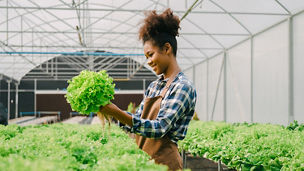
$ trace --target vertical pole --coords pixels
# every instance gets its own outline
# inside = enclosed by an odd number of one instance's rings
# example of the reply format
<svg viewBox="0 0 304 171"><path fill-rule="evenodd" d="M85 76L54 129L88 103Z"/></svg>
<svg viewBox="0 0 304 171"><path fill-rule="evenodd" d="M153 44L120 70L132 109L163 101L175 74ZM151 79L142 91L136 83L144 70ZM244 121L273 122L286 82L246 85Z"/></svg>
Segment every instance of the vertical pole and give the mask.
<svg viewBox="0 0 304 171"><path fill-rule="evenodd" d="M58 75L58 58L55 58L55 72L56 70L55 74L55 78L57 81Z"/></svg>
<svg viewBox="0 0 304 171"><path fill-rule="evenodd" d="M0 73L0 100L1 100L1 91L2 93L1 88L2 77L3 77ZM1 102L1 101L0 101L0 102Z"/></svg>
<svg viewBox="0 0 304 171"><path fill-rule="evenodd" d="M253 77L253 54L254 56L253 51L253 37L251 37L250 40L251 41L250 46L251 46L250 49L250 53L251 51L250 56L251 54L250 59L251 57L250 62L251 66L250 67L250 75L251 73L250 77L251 79L250 83L251 81L250 86L250 96L251 100L250 98L251 103L250 108L250 122L252 123L254 122L253 117L253 111L254 107L253 98L253 80L254 82Z"/></svg>
<svg viewBox="0 0 304 171"><path fill-rule="evenodd" d="M289 77L288 85L289 89L289 100L288 107L289 111L288 124L289 124L294 121L294 65L293 61L294 63L293 42L293 17L291 17L288 19L289 25L289 61L289 75L288 73Z"/></svg>
<svg viewBox="0 0 304 171"><path fill-rule="evenodd" d="M89 69L90 71L94 71L94 57L92 56L88 56Z"/></svg>
<svg viewBox="0 0 304 171"><path fill-rule="evenodd" d="M223 74L221 73L223 73L224 65L224 57L221 65L220 72L218 78L215 97L213 104L212 112L211 117L212 122L213 120L215 111L217 99L218 98L218 94L221 81L222 78L221 78ZM224 51L225 54L226 50L226 48Z"/></svg>
<svg viewBox="0 0 304 171"><path fill-rule="evenodd" d="M7 81L8 85L8 95L7 102L8 116L8 121L10 118L10 82L12 81L9 80Z"/></svg>
<svg viewBox="0 0 304 171"><path fill-rule="evenodd" d="M129 77L129 56L127 59L127 80Z"/></svg>
<svg viewBox="0 0 304 171"><path fill-rule="evenodd" d="M86 41L85 32L84 30L86 26L85 24L86 18L85 20L85 15L86 11L84 11L86 10L82 10L82 17L81 15L82 19L82 25L81 30L83 42L84 45L86 45ZM85 3L83 3L82 6L83 9L85 8ZM81 6L78 7L81 8Z"/></svg>
<svg viewBox="0 0 304 171"><path fill-rule="evenodd" d="M193 81L193 83L195 87L196 79L196 65L193 65L193 69L192 67L193 71L193 75L192 73Z"/></svg>
<svg viewBox="0 0 304 171"><path fill-rule="evenodd" d="M15 118L18 118L18 100L19 102L18 95L19 97L18 93L19 87L19 83L16 83L15 86L16 86L15 101Z"/></svg>
<svg viewBox="0 0 304 171"><path fill-rule="evenodd" d="M185 8L187 11L188 7L188 3L187 5L188 0L185 0Z"/></svg>
<svg viewBox="0 0 304 171"><path fill-rule="evenodd" d="M21 24L20 22L21 26L21 51L23 51L23 17L21 14L20 18L21 20Z"/></svg>
<svg viewBox="0 0 304 171"><path fill-rule="evenodd" d="M227 52L225 49L224 56L224 64L223 68L224 66L223 84L224 84L223 87L223 93L224 91L223 95L224 115L224 121L227 122L227 102L226 104L227 100L227 93L226 95L227 91L226 92L227 88L227 81L226 83L227 77L227 64L226 66L227 62Z"/></svg>
<svg viewBox="0 0 304 171"><path fill-rule="evenodd" d="M31 29L32 33L31 32L32 45L32 52L35 50L33 50L34 48L34 31L32 27L32 31ZM32 53L32 62L33 60L34 62L34 57Z"/></svg>
<svg viewBox="0 0 304 171"><path fill-rule="evenodd" d="M36 115L37 109L37 103L36 105L37 101L36 97L37 83L37 79L34 79L34 111L35 117L37 117L37 113Z"/></svg>
<svg viewBox="0 0 304 171"><path fill-rule="evenodd" d="M207 67L206 82L206 115L207 113L206 118L206 120L209 121L209 92L208 94L209 90L208 91L209 87L209 84L208 86L209 82L209 58L207 58Z"/></svg>
<svg viewBox="0 0 304 171"><path fill-rule="evenodd" d="M38 39L41 41L39 43L40 43L40 52L42 52L42 40L43 40L43 38ZM40 54L40 56L39 56L39 61L41 65L43 62L42 62L42 56L44 56L44 55ZM48 61L48 57L47 57L47 61ZM47 70L47 74L49 71ZM46 55L47 56L47 55Z"/></svg>
<svg viewBox="0 0 304 171"><path fill-rule="evenodd" d="M46 73L49 73L49 65L48 58L45 63L46 65ZM40 59L41 59L41 58L40 57Z"/></svg>
<svg viewBox="0 0 304 171"><path fill-rule="evenodd" d="M54 65L53 67L54 63L54 59L55 58L51 59L51 74L53 77L53 73Z"/></svg>
<svg viewBox="0 0 304 171"><path fill-rule="evenodd" d="M8 45L9 44L8 40L9 41L8 31L9 27L8 29L9 25L8 27L9 21L8 22L9 19L8 14L9 16L8 7L8 0L6 2L6 8L7 6L6 11L6 44Z"/></svg>

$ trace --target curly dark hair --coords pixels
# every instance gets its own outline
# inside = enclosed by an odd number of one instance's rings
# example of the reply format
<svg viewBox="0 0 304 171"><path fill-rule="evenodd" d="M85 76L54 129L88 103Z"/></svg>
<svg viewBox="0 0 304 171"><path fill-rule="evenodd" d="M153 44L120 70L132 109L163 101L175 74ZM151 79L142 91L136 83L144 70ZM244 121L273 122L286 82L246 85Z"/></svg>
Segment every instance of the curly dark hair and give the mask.
<svg viewBox="0 0 304 171"><path fill-rule="evenodd" d="M154 45L158 46L161 50L164 45L164 44L168 42L172 47L174 56L176 56L177 48L177 43L176 38L179 34L178 32L180 21L179 17L173 14L172 10L169 8L160 14L157 14L155 10L151 11L149 11L145 13L146 17L143 21L143 24L139 30L139 40L142 40L143 44L147 41L152 41Z"/></svg>

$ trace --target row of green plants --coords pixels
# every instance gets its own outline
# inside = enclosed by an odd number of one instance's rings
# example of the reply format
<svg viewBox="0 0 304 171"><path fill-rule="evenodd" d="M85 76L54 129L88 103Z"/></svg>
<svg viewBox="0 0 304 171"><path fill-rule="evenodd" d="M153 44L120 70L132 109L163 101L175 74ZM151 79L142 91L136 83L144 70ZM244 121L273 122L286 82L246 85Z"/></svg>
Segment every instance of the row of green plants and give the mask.
<svg viewBox="0 0 304 171"><path fill-rule="evenodd" d="M240 170L258 170L260 171L267 170L271 171L282 170L304 171L304 126L295 121L295 122L286 127L278 125L266 124L259 124L255 123L251 124L247 123L237 123L233 124L221 122L213 122L191 121L187 135L184 140L179 142L179 148L185 150L193 155L207 158L216 161L220 160L230 168Z"/></svg>
<svg viewBox="0 0 304 171"><path fill-rule="evenodd" d="M149 160L149 156L137 147L133 139L132 139L117 126L111 125L110 131L108 128L102 129L101 125L81 125L59 124L45 125L21 127L16 125L0 126L0 170L13 171L29 170L33 171L37 170L54 170L58 171L63 170L111 170L116 171L135 170L166 170L166 167L162 165L156 165L153 161Z"/></svg>

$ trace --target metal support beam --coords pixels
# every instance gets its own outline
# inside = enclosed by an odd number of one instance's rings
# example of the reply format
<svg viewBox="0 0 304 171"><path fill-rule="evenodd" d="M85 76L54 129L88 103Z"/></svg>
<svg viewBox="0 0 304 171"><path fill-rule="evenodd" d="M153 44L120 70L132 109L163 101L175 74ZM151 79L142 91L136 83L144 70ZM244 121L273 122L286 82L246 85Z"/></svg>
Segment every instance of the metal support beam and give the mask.
<svg viewBox="0 0 304 171"><path fill-rule="evenodd" d="M225 62L224 58L223 58L219 74L217 83L216 92L214 100L212 112L211 119L212 121L214 118L215 109L218 96L219 89L221 81L221 78L223 74L224 62Z"/></svg>
<svg viewBox="0 0 304 171"><path fill-rule="evenodd" d="M30 20L25 17L25 22L28 26L28 30L34 29L32 28L39 29L45 31L47 31L42 27L40 26L42 25L41 23L39 24L36 23L32 20ZM34 17L51 27L53 29L57 31L61 31L58 28L54 27L51 23L43 21L43 19L41 19L41 17L35 14L36 13L34 12L39 10L30 11L32 10L25 9L27 15L31 14ZM67 43L56 35L52 35L52 37L56 38L58 40L62 43ZM78 42L75 40L71 37L65 34L62 36L64 36L69 39L75 42ZM11 18L11 20L12 20L21 15L17 9L15 9L15 10L18 15L15 17ZM22 6L13 1L11 1L9 2L13 5L15 5ZM51 38L47 38L51 41L46 44L53 44ZM16 35L13 35L9 38L11 39L18 35L19 34L14 34ZM46 38L48 37L43 36ZM24 31L26 31L25 29ZM37 33L36 31L35 33ZM39 37L38 35L37 37ZM29 21L26 21L27 20Z"/></svg>
<svg viewBox="0 0 304 171"><path fill-rule="evenodd" d="M2 78L3 78L2 74L0 74L0 92L2 90L1 87ZM0 94L0 100L1 98L1 92Z"/></svg>
<svg viewBox="0 0 304 171"><path fill-rule="evenodd" d="M60 58L64 61L67 61L65 62L61 62L58 64L66 64L72 67L69 69L71 69L75 68L73 67L74 65L77 69L84 70L82 69L87 69L87 66L85 64L87 63L83 62L79 61L81 62L75 62L76 59L72 58L68 58L68 57L66 58ZM56 68L57 70L60 68Z"/></svg>
<svg viewBox="0 0 304 171"><path fill-rule="evenodd" d="M18 93L19 87L19 83L15 83L16 88L15 97L15 118L18 118L18 111L19 97L19 91Z"/></svg>
<svg viewBox="0 0 304 171"><path fill-rule="evenodd" d="M7 103L8 117L8 121L10 118L10 85L11 81L9 80L7 81L8 85L8 94Z"/></svg>
<svg viewBox="0 0 304 171"><path fill-rule="evenodd" d="M251 64L250 69L250 96L250 122L252 123L254 122L253 117L254 104L253 99L254 101L253 96L253 80L254 82L253 76L254 72L253 67L254 52L253 47L254 43L253 38L252 36L250 39L250 66Z"/></svg>
<svg viewBox="0 0 304 171"><path fill-rule="evenodd" d="M20 22L21 26L21 43L20 41L21 45L21 51L23 51L23 43L24 45L23 40L23 15L20 16L20 20L21 24Z"/></svg>
<svg viewBox="0 0 304 171"><path fill-rule="evenodd" d="M66 49L70 49L73 51L75 51L75 48L82 48L82 46L70 45L69 46L65 45L50 45L50 44L43 46L35 45L33 46L29 45L25 45L12 44L8 45L11 47L15 47L19 48L23 47L28 48L28 47L41 48L57 48ZM107 50L108 49L124 49L122 50L128 49L137 50L141 50L144 48L139 46L138 47L134 46L104 46L96 45L98 46L86 47L86 49L90 50L90 49L94 50L99 49ZM201 47L179 47L178 50L190 50L194 49L199 50L223 50L223 48ZM36 51L34 52L39 52L37 51Z"/></svg>
<svg viewBox="0 0 304 171"><path fill-rule="evenodd" d="M210 34L204 33L199 33L183 32L179 34L181 35L188 36L188 35L192 36L197 35L197 36L204 35L224 36L249 36L249 34L235 33L208 33ZM137 32L125 32L107 31L89 31L86 33L93 34L111 34L120 35L133 35L135 36L139 33ZM45 30L45 31L38 30L34 32L36 33L43 34L70 34L74 35L77 34L77 31L49 31ZM25 30L26 31L9 30L8 29L8 33L16 33L18 34L23 32L24 33L31 33L31 31ZM7 31L5 31L1 30L0 33L6 33ZM23 17L21 16L20 16L21 18Z"/></svg>
<svg viewBox="0 0 304 171"><path fill-rule="evenodd" d="M292 15L292 14L282 3L277 0L275 0L277 4L281 6L288 14L288 15Z"/></svg>
<svg viewBox="0 0 304 171"><path fill-rule="evenodd" d="M227 51L247 41L254 37L255 37L275 27L288 20L288 17L286 20L286 18L266 28L261 31L256 33L249 37L231 46L227 48L225 48ZM301 14L304 13L304 10L302 10L296 13L289 17L293 17ZM224 52L222 51L210 57L207 58L211 59L221 54L222 53ZM194 65L198 65L207 61L205 60L202 61L197 63ZM184 69L186 70L189 68Z"/></svg>
<svg viewBox="0 0 304 171"><path fill-rule="evenodd" d="M34 90L26 89L18 89L19 94L21 92L34 92ZM9 91L7 90L0 90L0 92L4 92L6 93ZM16 90L11 89L10 92L16 92Z"/></svg>
<svg viewBox="0 0 304 171"><path fill-rule="evenodd" d="M251 12L228 12L228 13L220 11L191 11L191 13L200 14L217 14L221 15L223 14L242 15L274 15L285 16L289 14L281 13L271 13ZM130 12L143 13L146 11L144 10L129 9L117 8L113 9L107 8L88 8L90 9L82 8L78 8L78 10L85 11L83 10L102 12ZM48 10L46 11L53 10L62 10L66 11L71 10L75 10L74 8L60 7L43 7L35 6L37 7L29 6L10 6L9 9L19 9L38 10ZM174 13L179 13L183 14L187 11L181 10L176 10L178 11L174 11ZM161 10L156 10L157 14L158 13L164 12ZM0 9L7 8L6 6L0 6ZM161 4L163 5L161 6L167 6L165 5Z"/></svg>
<svg viewBox="0 0 304 171"><path fill-rule="evenodd" d="M9 15L8 8L9 10L8 4L8 0L6 0L6 7L7 5L6 10L6 42L7 46L9 43L9 39L8 36L9 38L8 34L9 26L8 27L9 21Z"/></svg>
<svg viewBox="0 0 304 171"><path fill-rule="evenodd" d="M117 58L115 59L117 60L112 63L108 63L110 64L103 68L103 69L108 71L108 70L112 71L116 69L113 68L115 67L125 60L127 59L125 58Z"/></svg>
<svg viewBox="0 0 304 171"><path fill-rule="evenodd" d="M206 68L207 68L206 71L207 75L206 73L206 121L209 121L209 60L207 57L206 64L207 65Z"/></svg>
<svg viewBox="0 0 304 171"><path fill-rule="evenodd" d="M109 64L110 62L113 66L113 64L116 59L117 58L113 58L108 61L106 62L108 63L104 63L102 64L97 68L96 69L96 70L100 70L105 69L103 68L109 66Z"/></svg>
<svg viewBox="0 0 304 171"><path fill-rule="evenodd" d="M193 66L192 71L193 83L194 87L196 83L196 66Z"/></svg>
<svg viewBox="0 0 304 171"><path fill-rule="evenodd" d="M217 3L212 0L208 0L212 3L213 3L213 4L221 9L235 21L244 29L251 35L252 35L251 31L239 20L233 15L228 12L227 10Z"/></svg>
<svg viewBox="0 0 304 171"><path fill-rule="evenodd" d="M133 63L137 65L133 67L132 73L129 73L132 75L128 76L128 79L132 79L135 75L141 75L141 73L139 72L144 66L147 62L147 60L146 60L141 64L139 66L139 63L134 61L133 59L132 62L135 62ZM150 72L149 75L151 74Z"/></svg>
<svg viewBox="0 0 304 171"><path fill-rule="evenodd" d="M34 72L33 73L29 73L24 77L36 77L38 78L40 76L46 77L47 76L51 78L54 78L51 75L42 73ZM79 72L75 72L69 71L71 72L58 72L58 77L63 76L72 76L76 75L75 76L79 74ZM147 76L154 76L154 74L150 72L137 72L141 69L140 68L139 66L136 72L136 75ZM123 75L127 76L127 73L125 71L117 72L119 71L115 72L108 71L107 73L111 76L118 75ZM135 75L135 71L130 77L131 79Z"/></svg>
<svg viewBox="0 0 304 171"><path fill-rule="evenodd" d="M36 115L37 109L37 101L36 97L37 85L37 79L34 79L34 111L35 117L37 117L37 113Z"/></svg>
<svg viewBox="0 0 304 171"><path fill-rule="evenodd" d="M118 12L116 11L125 7L123 6L125 6L131 2L131 0L128 1L123 3L118 6L113 10L110 10L109 13L106 14L101 17L88 25L83 29L89 29L87 28L91 27L98 22L104 19L108 16L112 14L114 12ZM90 9L86 9L82 8L82 9L88 11L92 11ZM78 10L81 10L81 8L78 8Z"/></svg>
<svg viewBox="0 0 304 171"><path fill-rule="evenodd" d="M294 117L294 56L293 39L293 17L290 17L288 21L289 27L289 44L288 48L289 52L289 63L288 61L289 69L288 73L289 79L288 83L289 91L288 89L289 99L288 108L289 112L288 123L289 124L293 122L295 118Z"/></svg>
<svg viewBox="0 0 304 171"><path fill-rule="evenodd" d="M58 71L74 71L72 72L76 71L80 71L79 72L87 68L82 68L82 67L80 68L76 66L69 68L68 67L64 68L58 68ZM36 69L32 69L29 73L28 71L28 74L33 73L37 73L44 74L46 73L41 73L41 68L34 68ZM107 68L107 70L116 71L127 71L127 68L111 68ZM125 67L128 65L125 63L117 63L119 64L115 64L115 66L122 66L120 67L125 66ZM144 68L143 68L139 71L145 71L150 72L151 70ZM58 63L63 65L64 64L68 65L70 63L65 62L63 63ZM20 69L22 68L17 68ZM108 62L107 64L109 64ZM96 72L96 69L95 70Z"/></svg>
<svg viewBox="0 0 304 171"><path fill-rule="evenodd" d="M144 79L151 81L153 81L158 78L154 76L155 77L148 77L146 76L138 77L131 79L132 80L125 78L127 77L115 76L112 77L114 81L131 81L131 80L133 81L137 80L140 81ZM42 78L26 78L25 76L25 78L21 80L24 81L34 81L36 79L40 81L48 81L51 79L46 77ZM57 81L67 81L71 79L71 77L60 77L55 80Z"/></svg>
<svg viewBox="0 0 304 171"><path fill-rule="evenodd" d="M223 82L224 86L223 87L223 96L224 112L224 121L227 122L227 51L224 51L224 59L223 59L224 61L223 68L224 66L223 73L224 71L223 75L224 73L223 78L224 79Z"/></svg>
<svg viewBox="0 0 304 171"><path fill-rule="evenodd" d="M114 56L118 57L133 56L144 56L144 54L138 53L115 53L97 52L39 52L35 51L27 52L9 51L3 51L5 52L0 52L0 54L33 54L43 54L60 55L65 55L63 56L70 55L74 55L76 57L85 56L83 57L90 56L109 56L114 57Z"/></svg>
<svg viewBox="0 0 304 171"><path fill-rule="evenodd" d="M58 58L55 58L55 80L59 79L58 78Z"/></svg>

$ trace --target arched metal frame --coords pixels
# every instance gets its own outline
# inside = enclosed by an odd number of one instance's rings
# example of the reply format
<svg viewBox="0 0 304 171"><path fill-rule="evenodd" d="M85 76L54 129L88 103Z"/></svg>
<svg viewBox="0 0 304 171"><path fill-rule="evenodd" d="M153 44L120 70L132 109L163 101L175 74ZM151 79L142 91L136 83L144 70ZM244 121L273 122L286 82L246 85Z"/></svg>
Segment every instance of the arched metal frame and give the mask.
<svg viewBox="0 0 304 171"><path fill-rule="evenodd" d="M124 0L118 5L95 2L85 0L83 1L79 0L74 4L60 0L52 6L40 6L39 1L27 0L28 5L24 6L19 2L6 0L2 2L3 6L0 6L0 13L6 13L6 20L0 22L0 26L6 26L6 30L1 30L0 33L6 34L6 39L1 39L1 47L3 51L19 52L25 49L32 49L32 51L46 51L50 52L71 51L79 51L84 50L88 51L97 50L117 51L119 53L123 52L130 53L138 53L142 51L142 47L139 42L134 39L136 36L136 25L129 23L134 17L143 18L145 11L154 9L159 12L173 4L169 2L154 0L141 1L145 7L141 9L129 9L125 7L136 0ZM251 37L254 33L243 23L236 18L235 15L255 15L282 16L289 17L292 13L281 1L275 0L275 3L283 9L281 13L269 11L268 13L247 11L242 12L234 11L228 11L218 0L201 0L195 4L189 14L197 14L202 15L206 14L223 15L227 15L242 28L246 30L247 34L228 34L223 31L223 33L211 33L207 31L196 21L187 16L185 19L195 28L201 31L201 33L187 32L182 32L179 40L186 43L191 46L183 47L179 47L178 51L180 63L183 69L188 68L215 55L224 51L229 48L214 36L225 36L229 37L238 36ZM187 35L203 35L208 37L219 47L201 47L193 42ZM98 31L91 26L98 26L99 21L107 21L115 23L111 28L107 29L103 28ZM177 9L173 11L180 16L186 13L189 7L194 1L185 0L185 2L180 2L185 6L184 10ZM9 29L10 22L16 22L20 17L20 25L26 25L26 28L20 28L19 31ZM75 11L77 15L68 17L61 17L55 12ZM113 19L111 15L117 13L128 13L127 19ZM212 4L217 10L212 11L208 10L200 10L206 3ZM40 64L30 60L24 54L20 54L33 68ZM68 19L78 21L79 29L77 32ZM10 39L22 37L20 44L10 44ZM104 14L100 17L90 15L91 10L93 12L103 12ZM128 29L122 32L116 31L110 31L116 28L125 28L126 25ZM201 55L195 56L187 53L193 49ZM41 13L47 15L53 19L45 21L44 17L39 15ZM9 19L9 13L12 9L15 13L14 16ZM76 34L79 34L84 43L79 42ZM58 27L57 24L61 24L67 27L63 29ZM31 36L32 40L29 36L25 42L23 35ZM211 55L205 52L209 50L214 50ZM92 34L100 36L92 38ZM13 64L6 69L16 66ZM11 75L4 72L1 74ZM113 35L109 39L108 35ZM104 43L99 44L100 40ZM49 27L47 30L45 26ZM111 43L115 44L113 47Z"/></svg>

